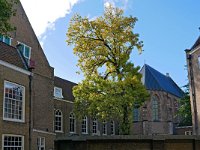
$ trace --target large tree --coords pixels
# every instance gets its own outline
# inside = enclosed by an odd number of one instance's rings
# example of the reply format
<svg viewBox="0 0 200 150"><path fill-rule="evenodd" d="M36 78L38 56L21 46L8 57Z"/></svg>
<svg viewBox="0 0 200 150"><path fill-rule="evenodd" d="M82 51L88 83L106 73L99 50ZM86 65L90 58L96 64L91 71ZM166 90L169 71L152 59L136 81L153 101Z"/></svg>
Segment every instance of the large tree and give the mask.
<svg viewBox="0 0 200 150"><path fill-rule="evenodd" d="M185 94L184 97L179 100L180 108L179 106L178 112L178 116L180 116L181 121L179 125L180 126L191 126L192 124L192 119L191 106L190 101L189 88L189 84L188 84L184 86L185 90Z"/></svg>
<svg viewBox="0 0 200 150"><path fill-rule="evenodd" d="M11 17L14 15L15 15L15 9L13 7L14 4L18 2L18 0L0 0L0 33L3 34L8 34L6 33L15 29L9 22Z"/></svg>
<svg viewBox="0 0 200 150"><path fill-rule="evenodd" d="M88 115L102 120L107 119L117 119L120 123L120 134L129 134L130 130L131 116L134 105L140 106L147 98L148 94L141 82L141 75L139 72L139 67L135 67L133 63L130 60L130 55L133 49L136 47L141 54L143 44L139 39L139 35L133 31L137 18L131 16L127 17L123 16L123 10L110 6L105 8L104 15L93 20L90 20L86 17L82 18L80 15L76 15L71 19L67 34L67 42L69 45L74 44L74 53L78 58L78 64L85 77L83 81L73 88L73 92L75 99L75 111L79 116Z"/></svg>

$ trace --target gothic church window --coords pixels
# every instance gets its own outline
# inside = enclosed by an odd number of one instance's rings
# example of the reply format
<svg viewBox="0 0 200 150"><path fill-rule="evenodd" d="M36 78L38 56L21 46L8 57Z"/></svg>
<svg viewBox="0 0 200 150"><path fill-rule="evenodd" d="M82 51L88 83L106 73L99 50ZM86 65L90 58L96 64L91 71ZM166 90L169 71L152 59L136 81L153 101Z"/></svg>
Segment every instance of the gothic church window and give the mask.
<svg viewBox="0 0 200 150"><path fill-rule="evenodd" d="M153 121L158 121L159 119L159 107L158 98L155 96L153 96L152 99L152 117Z"/></svg>

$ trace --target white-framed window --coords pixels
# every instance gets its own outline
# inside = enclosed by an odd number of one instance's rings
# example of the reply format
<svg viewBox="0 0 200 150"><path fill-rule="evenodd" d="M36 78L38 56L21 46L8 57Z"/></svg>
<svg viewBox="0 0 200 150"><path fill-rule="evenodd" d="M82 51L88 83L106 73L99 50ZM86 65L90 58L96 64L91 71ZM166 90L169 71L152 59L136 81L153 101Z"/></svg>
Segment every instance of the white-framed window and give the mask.
<svg viewBox="0 0 200 150"><path fill-rule="evenodd" d="M9 45L11 45L11 41L12 39L10 37L6 36L0 34L0 41L1 41Z"/></svg>
<svg viewBox="0 0 200 150"><path fill-rule="evenodd" d="M55 125L54 123L55 127L55 132L62 132L62 125L63 119L62 112L60 110L56 110L55 113Z"/></svg>
<svg viewBox="0 0 200 150"><path fill-rule="evenodd" d="M98 123L96 118L94 118L92 124L92 134L95 134L93 135L97 134L98 127Z"/></svg>
<svg viewBox="0 0 200 150"><path fill-rule="evenodd" d="M45 138L43 137L38 137L37 140L37 145L38 149L36 150L45 150Z"/></svg>
<svg viewBox="0 0 200 150"><path fill-rule="evenodd" d="M133 111L133 120L134 122L138 122L139 120L139 108L134 108Z"/></svg>
<svg viewBox="0 0 200 150"><path fill-rule="evenodd" d="M153 96L152 101L152 117L153 121L158 121L159 119L159 109L158 98L155 96Z"/></svg>
<svg viewBox="0 0 200 150"><path fill-rule="evenodd" d="M104 119L102 127L102 133L103 135L107 135L107 123Z"/></svg>
<svg viewBox="0 0 200 150"><path fill-rule="evenodd" d="M62 92L62 88L56 87L54 87L54 97L59 98L63 98Z"/></svg>
<svg viewBox="0 0 200 150"><path fill-rule="evenodd" d="M110 123L111 131L111 135L115 135L115 122L112 120Z"/></svg>
<svg viewBox="0 0 200 150"><path fill-rule="evenodd" d="M185 135L192 135L192 131L185 131Z"/></svg>
<svg viewBox="0 0 200 150"><path fill-rule="evenodd" d="M23 43L19 42L18 41L18 46L19 44L18 49L20 50L21 54L23 54L24 57L27 63L29 64L31 56L31 47L30 47Z"/></svg>
<svg viewBox="0 0 200 150"><path fill-rule="evenodd" d="M4 93L3 110L3 120L13 121L20 122L24 122L25 114L25 95L25 87L21 85L7 81L4 81Z"/></svg>
<svg viewBox="0 0 200 150"><path fill-rule="evenodd" d="M75 133L76 131L76 122L74 113L70 113L69 119L70 123L70 133Z"/></svg>
<svg viewBox="0 0 200 150"><path fill-rule="evenodd" d="M86 116L82 118L82 124L81 128L82 134L88 134L88 121L87 116Z"/></svg>
<svg viewBox="0 0 200 150"><path fill-rule="evenodd" d="M5 150L24 150L24 136L18 135L3 134L2 137L2 149Z"/></svg>

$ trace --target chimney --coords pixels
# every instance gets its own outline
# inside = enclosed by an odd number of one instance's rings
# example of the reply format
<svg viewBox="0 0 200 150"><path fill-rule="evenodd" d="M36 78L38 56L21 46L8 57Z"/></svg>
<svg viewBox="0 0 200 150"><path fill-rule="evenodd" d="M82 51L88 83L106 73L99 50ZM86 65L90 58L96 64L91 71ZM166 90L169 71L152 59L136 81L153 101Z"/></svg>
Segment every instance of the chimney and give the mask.
<svg viewBox="0 0 200 150"><path fill-rule="evenodd" d="M166 73L166 76L169 77L170 77L169 73Z"/></svg>

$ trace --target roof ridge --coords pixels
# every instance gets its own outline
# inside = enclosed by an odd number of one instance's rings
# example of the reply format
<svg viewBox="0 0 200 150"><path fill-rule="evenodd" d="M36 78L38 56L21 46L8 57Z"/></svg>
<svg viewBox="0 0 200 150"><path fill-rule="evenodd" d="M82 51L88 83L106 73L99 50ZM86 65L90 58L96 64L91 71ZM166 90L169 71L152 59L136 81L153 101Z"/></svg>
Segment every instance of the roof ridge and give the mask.
<svg viewBox="0 0 200 150"><path fill-rule="evenodd" d="M147 64L148 67L147 68L150 72L159 86L161 90L164 90L158 81L159 80L155 77L154 73L152 73L151 69L153 69L152 67L148 65ZM160 71L159 73L161 74ZM156 70L154 69L156 71L158 70ZM150 69L149 70L149 68L150 68Z"/></svg>

